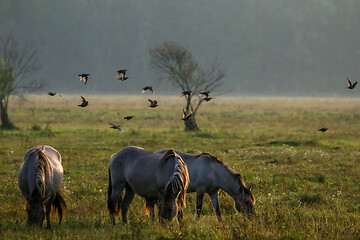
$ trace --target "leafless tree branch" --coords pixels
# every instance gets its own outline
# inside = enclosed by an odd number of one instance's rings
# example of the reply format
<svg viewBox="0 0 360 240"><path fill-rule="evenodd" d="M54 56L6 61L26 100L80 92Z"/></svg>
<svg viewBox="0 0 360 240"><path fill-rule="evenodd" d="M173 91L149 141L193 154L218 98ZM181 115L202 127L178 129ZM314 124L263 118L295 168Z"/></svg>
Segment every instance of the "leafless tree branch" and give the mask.
<svg viewBox="0 0 360 240"><path fill-rule="evenodd" d="M189 114L190 112L194 115L191 119L195 122L195 115L203 100L198 94L202 91L212 91L222 85L221 80L225 77L224 72L220 67L220 61L215 61L208 70L202 70L193 58L191 53L183 46L177 43L171 42L166 42L156 47L149 47L150 61L150 65L160 76L161 81L166 80L183 91L192 91L190 95L186 100L186 113ZM193 97L197 95L197 99Z"/></svg>
<svg viewBox="0 0 360 240"><path fill-rule="evenodd" d="M20 46L11 32L7 37L4 38L0 36L0 108L2 127L4 127L4 123L10 126L13 126L8 119L7 115L7 111L9 96L16 94L20 95L26 92L33 92L43 87L44 83L41 81L34 80L29 78L29 74L39 69L36 64L35 57L39 50L39 47L34 43L27 43L21 46Z"/></svg>

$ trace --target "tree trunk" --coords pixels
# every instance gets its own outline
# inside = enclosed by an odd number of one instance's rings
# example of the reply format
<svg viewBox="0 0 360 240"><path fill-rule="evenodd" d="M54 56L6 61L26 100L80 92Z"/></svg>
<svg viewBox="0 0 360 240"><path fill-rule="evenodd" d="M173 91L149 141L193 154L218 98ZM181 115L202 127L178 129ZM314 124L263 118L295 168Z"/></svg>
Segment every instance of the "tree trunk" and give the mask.
<svg viewBox="0 0 360 240"><path fill-rule="evenodd" d="M8 117L7 110L7 104L4 105L1 101L0 104L0 112L1 118L0 116L1 121L1 125L0 127L3 129L16 129L16 128L13 123L11 123Z"/></svg>
<svg viewBox="0 0 360 240"><path fill-rule="evenodd" d="M185 131L199 131L200 129L198 127L195 119L193 115L192 117L191 117L186 120L185 121Z"/></svg>

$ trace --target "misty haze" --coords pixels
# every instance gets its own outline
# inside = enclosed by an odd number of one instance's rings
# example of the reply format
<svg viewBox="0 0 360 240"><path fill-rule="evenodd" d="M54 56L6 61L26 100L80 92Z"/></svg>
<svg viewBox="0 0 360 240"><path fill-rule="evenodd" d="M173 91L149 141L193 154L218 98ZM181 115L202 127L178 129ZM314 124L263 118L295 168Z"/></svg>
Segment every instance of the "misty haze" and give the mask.
<svg viewBox="0 0 360 240"><path fill-rule="evenodd" d="M77 93L85 90L76 75L84 73L91 73L86 93L117 94L138 93L144 85L157 84L157 75L149 65L149 47L154 47L166 41L172 41L183 45L192 53L194 58L205 68L215 60L219 60L225 72L224 84L220 90L232 95L276 95L337 96L357 96L354 92L346 91L346 78L359 79L360 47L359 13L360 1L313 0L309 1L286 0L226 1L165 1L161 0L147 1L117 1L113 0L101 1L84 0L74 1L42 1L0 0L0 29L3 37L12 31L20 43L35 42L41 47L37 55L37 62L40 68L32 77L46 81L46 89L66 93ZM116 69L127 68L129 80L121 83L115 79ZM171 85L161 84L160 93L169 93L175 89Z"/></svg>

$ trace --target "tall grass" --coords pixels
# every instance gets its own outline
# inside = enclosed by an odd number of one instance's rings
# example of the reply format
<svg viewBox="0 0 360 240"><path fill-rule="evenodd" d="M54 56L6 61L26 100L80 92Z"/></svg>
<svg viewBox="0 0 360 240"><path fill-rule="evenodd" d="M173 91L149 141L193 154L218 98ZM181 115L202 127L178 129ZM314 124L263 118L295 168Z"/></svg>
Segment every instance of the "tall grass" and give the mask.
<svg viewBox="0 0 360 240"><path fill-rule="evenodd" d="M185 132L183 123L180 119L184 102L180 97L157 96L160 107L153 109L148 108L147 97L111 96L88 96L89 106L85 108L76 107L81 98L77 96L52 97L28 96L29 102L23 102L19 99L12 99L9 113L10 119L21 129L0 132L0 173L2 177L0 188L0 232L3 239L35 238L96 239L237 239L360 239L360 196L359 137L360 99L321 99L299 98L295 99L261 98L218 98L202 105L197 116L200 132ZM251 218L235 211L233 200L221 191L220 200L223 222L217 222L208 197L204 198L203 213L199 221L195 222L195 194L188 194L183 227L179 227L176 221L163 225L146 217L143 201L139 196L135 198L128 213L129 223L125 226L120 224L110 228L106 204L107 172L110 155L129 145L138 145L152 152L161 148L170 148L193 153L208 152L223 160L233 170L242 174L247 185L251 185L257 201L255 207L257 215ZM67 192L68 209L60 226L56 225L54 216L52 230L26 228L25 200L17 186L17 172L29 147L45 143L54 147L62 154L64 170L64 186ZM122 124L123 132L110 129L108 122ZM135 115L134 119L127 121L122 118L128 115ZM328 131L323 133L316 131L322 127L329 127Z"/></svg>

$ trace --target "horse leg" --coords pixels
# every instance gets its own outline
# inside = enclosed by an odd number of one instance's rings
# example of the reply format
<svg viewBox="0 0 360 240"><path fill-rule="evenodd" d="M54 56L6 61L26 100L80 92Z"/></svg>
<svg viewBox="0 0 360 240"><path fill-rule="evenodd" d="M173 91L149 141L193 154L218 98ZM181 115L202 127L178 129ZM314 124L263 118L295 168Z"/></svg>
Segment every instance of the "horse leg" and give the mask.
<svg viewBox="0 0 360 240"><path fill-rule="evenodd" d="M124 198L121 206L122 220L125 225L127 222L127 212L132 201L135 195L134 191L132 189L128 188L126 188L126 190Z"/></svg>
<svg viewBox="0 0 360 240"><path fill-rule="evenodd" d="M202 208L204 193L205 192L197 192L196 195L196 219L197 221L200 217L200 215Z"/></svg>
<svg viewBox="0 0 360 240"><path fill-rule="evenodd" d="M51 229L50 217L51 209L51 203L49 200L46 204L46 211L45 215L46 213L46 218L47 228L50 229Z"/></svg>
<svg viewBox="0 0 360 240"><path fill-rule="evenodd" d="M52 196L44 202L45 206L45 212L47 227L49 229L51 229L50 217L52 204L55 199L56 195L54 195Z"/></svg>
<svg viewBox="0 0 360 240"><path fill-rule="evenodd" d="M120 200L123 189L125 187L125 183L122 183L113 188L111 186L111 193L108 189L108 193L110 193L108 196L108 207L110 218L110 223L111 225L115 225L115 212L117 212L117 210L115 209L118 202ZM110 187L109 188L110 190Z"/></svg>
<svg viewBox="0 0 360 240"><path fill-rule="evenodd" d="M221 219L221 214L219 205L218 196L218 191L217 191L213 193L208 193L211 199L211 200L213 207L214 210L217 217L217 219L219 222L223 219Z"/></svg>
<svg viewBox="0 0 360 240"><path fill-rule="evenodd" d="M183 226L182 222L183 218L183 210L179 210L178 213L177 218L178 216L178 221L181 228Z"/></svg>
<svg viewBox="0 0 360 240"><path fill-rule="evenodd" d="M156 201L150 200L145 200L146 208L146 215L147 213L152 221L153 221L155 216L155 212L154 212Z"/></svg>
<svg viewBox="0 0 360 240"><path fill-rule="evenodd" d="M154 221L155 215L155 203L150 210L150 217L152 221Z"/></svg>

